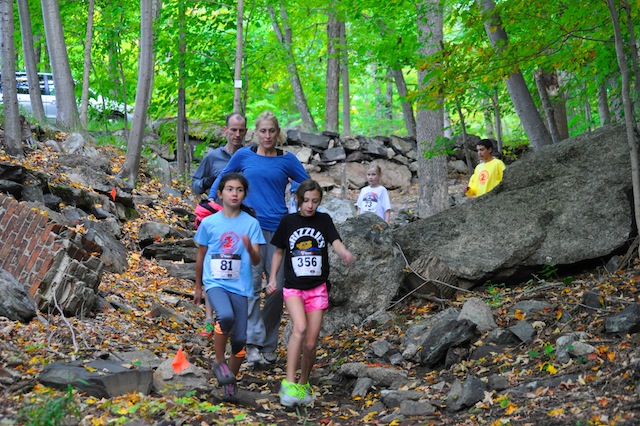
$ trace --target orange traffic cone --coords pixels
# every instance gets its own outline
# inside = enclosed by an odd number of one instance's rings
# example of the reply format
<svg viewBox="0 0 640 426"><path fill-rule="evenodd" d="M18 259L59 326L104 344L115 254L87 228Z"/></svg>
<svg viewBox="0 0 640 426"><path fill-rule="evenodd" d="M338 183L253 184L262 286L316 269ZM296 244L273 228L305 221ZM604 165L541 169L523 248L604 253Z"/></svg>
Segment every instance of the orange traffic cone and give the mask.
<svg viewBox="0 0 640 426"><path fill-rule="evenodd" d="M185 355L182 348L181 346L177 353L172 362L172 366L175 373L178 374L184 370L189 367L190 364Z"/></svg>

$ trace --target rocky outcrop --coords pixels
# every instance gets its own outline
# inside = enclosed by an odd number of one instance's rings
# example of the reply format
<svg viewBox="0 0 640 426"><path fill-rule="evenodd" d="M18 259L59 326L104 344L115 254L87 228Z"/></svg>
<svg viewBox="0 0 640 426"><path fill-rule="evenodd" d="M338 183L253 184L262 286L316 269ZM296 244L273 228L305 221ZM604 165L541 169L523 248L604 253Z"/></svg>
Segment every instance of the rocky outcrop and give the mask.
<svg viewBox="0 0 640 426"><path fill-rule="evenodd" d="M625 246L634 234L630 157L624 126L603 128L560 143L544 147L507 167L502 184L486 195L428 218L413 222L396 230L394 237L411 264L418 267L413 270L422 279L442 280L467 289L489 280L500 282L520 279L549 265L564 266L607 257ZM439 268L428 269L434 262L439 264Z"/></svg>

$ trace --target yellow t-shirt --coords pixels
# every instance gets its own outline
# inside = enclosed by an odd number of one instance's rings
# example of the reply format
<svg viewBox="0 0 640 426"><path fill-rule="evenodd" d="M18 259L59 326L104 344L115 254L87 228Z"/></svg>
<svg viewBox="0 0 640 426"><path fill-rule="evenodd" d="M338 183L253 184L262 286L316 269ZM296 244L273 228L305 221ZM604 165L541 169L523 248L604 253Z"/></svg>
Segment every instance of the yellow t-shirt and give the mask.
<svg viewBox="0 0 640 426"><path fill-rule="evenodd" d="M494 158L492 160L478 164L475 169L468 186L465 195L470 196L480 196L485 194L490 191L502 181L503 173L506 166L501 160Z"/></svg>

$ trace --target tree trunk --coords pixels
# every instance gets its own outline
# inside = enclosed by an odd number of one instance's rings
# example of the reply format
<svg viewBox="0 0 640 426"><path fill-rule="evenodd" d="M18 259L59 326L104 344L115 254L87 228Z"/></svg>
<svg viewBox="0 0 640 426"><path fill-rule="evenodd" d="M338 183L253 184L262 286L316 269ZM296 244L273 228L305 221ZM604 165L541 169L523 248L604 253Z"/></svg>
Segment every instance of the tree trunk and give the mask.
<svg viewBox="0 0 640 426"><path fill-rule="evenodd" d="M630 150L631 161L632 181L636 228L640 225L640 194L640 175L638 149L636 138L636 132L630 93L629 71L624 54L624 48L619 21L619 17L614 0L606 0L609 9L614 30L616 55L622 79L622 95L624 106L624 114L627 139Z"/></svg>
<svg viewBox="0 0 640 426"><path fill-rule="evenodd" d="M237 5L237 16L236 39L236 48L234 74L234 113L242 113L242 80L241 76L242 68L243 46L243 40L242 36L243 26L244 0L238 0Z"/></svg>
<svg viewBox="0 0 640 426"><path fill-rule="evenodd" d="M4 0L0 2L0 30L1 44L0 51L2 70L1 81L3 90L4 126L3 144L6 152L10 155L20 158L24 158L24 154L21 142L21 128L19 111L17 99L17 94L15 70L15 64L16 60L15 56L14 35L14 18L13 1Z"/></svg>
<svg viewBox="0 0 640 426"><path fill-rule="evenodd" d="M340 65L342 85L342 134L348 137L351 133L350 108L350 89L348 65L348 57L346 33L346 26L344 21L339 21L340 33L340 43L341 47L340 58L341 62Z"/></svg>
<svg viewBox="0 0 640 426"><path fill-rule="evenodd" d="M456 98L456 107L460 120L462 134L463 150L467 166L468 173L471 175L474 169L473 166L467 142L467 133L466 126L462 109L460 105L459 99Z"/></svg>
<svg viewBox="0 0 640 426"><path fill-rule="evenodd" d="M139 170L146 118L151 96L153 83L154 59L154 22L158 15L161 7L161 0L140 0L140 18L141 22L140 31L140 49L138 67L138 80L133 120L127 143L127 149L124 164L119 176L125 181L125 185L129 188L134 188Z"/></svg>
<svg viewBox="0 0 640 426"><path fill-rule="evenodd" d="M17 0L19 15L23 49L25 69L27 74L32 112L37 121L44 122L46 118L41 96L36 56L34 48L34 41L30 15L28 0Z"/></svg>
<svg viewBox="0 0 640 426"><path fill-rule="evenodd" d="M288 22L288 17L285 6L281 1L280 6L280 14L282 21L282 29L278 23L274 8L270 5L267 6L272 21L272 25L278 39L283 47L288 58L286 65L288 71L296 105L304 126L308 131L317 131L317 126L311 114L302 86L297 69L295 58L292 48L292 38L291 29Z"/></svg>
<svg viewBox="0 0 640 426"><path fill-rule="evenodd" d="M621 0L621 5L624 9L626 14L627 22L627 26L629 33L629 42L628 44L633 66L633 73L635 77L635 91L640 94L640 74L638 52L636 41L634 25L634 21L631 14L631 8L628 0Z"/></svg>
<svg viewBox="0 0 640 426"><path fill-rule="evenodd" d="M534 71L534 77L543 109L544 109L548 128L552 139L552 143L557 143L560 139L558 130L556 126L555 114L547 91L543 72L539 71Z"/></svg>
<svg viewBox="0 0 640 426"><path fill-rule="evenodd" d="M393 77L390 68L388 68L385 78L386 85L385 96L385 119L389 121L393 121Z"/></svg>
<svg viewBox="0 0 640 426"><path fill-rule="evenodd" d="M327 54L326 85L325 108L324 127L325 131L338 132L339 102L340 61L339 54L339 50L336 46L340 38L340 26L336 19L336 15L332 6L328 14L327 31Z"/></svg>
<svg viewBox="0 0 640 426"><path fill-rule="evenodd" d="M445 210L449 205L446 156L441 154L426 158L423 154L419 158L419 187L418 210L419 216L425 218ZM421 45L419 52L423 57L427 57L438 52L441 48L443 37L443 21L442 10L438 0L423 0L418 6L417 23L419 41ZM418 152L433 152L438 149L437 142L442 139L444 126L442 109L432 110L427 109L423 106L418 106L416 126ZM418 81L419 89L424 90L428 82L424 80L429 69L421 68L418 73Z"/></svg>
<svg viewBox="0 0 640 426"><path fill-rule="evenodd" d="M483 116L485 129L486 137L492 139L496 139L493 121L492 110L492 106L487 98L482 97L480 100Z"/></svg>
<svg viewBox="0 0 640 426"><path fill-rule="evenodd" d="M406 99L408 92L405 79L402 70L398 69L392 69L391 71L395 80L397 92L400 99L406 129L409 137L416 138L416 123L412 103Z"/></svg>
<svg viewBox="0 0 640 426"><path fill-rule="evenodd" d="M186 108L185 77L186 44L185 27L186 12L184 3L180 1L179 8L179 50L178 73L178 88L177 111L176 136L177 159L176 157L179 178L183 178L185 174L185 139L186 134L185 130L187 121L186 118Z"/></svg>
<svg viewBox="0 0 640 426"><path fill-rule="evenodd" d="M74 89L74 82L71 73L63 31L58 0L41 1L44 25L47 42L48 51L54 80L56 97L57 111L56 123L68 129L75 129L78 124L78 112Z"/></svg>
<svg viewBox="0 0 640 426"><path fill-rule="evenodd" d="M383 109L384 107L381 101L382 93L381 88L379 82L377 65L374 61L371 65L371 77L373 81L374 87L375 116L378 121L382 119L383 115Z"/></svg>
<svg viewBox="0 0 640 426"><path fill-rule="evenodd" d="M88 110L89 88L89 81L91 66L91 53L93 29L94 0L89 0L88 9L88 17L86 31L84 57L84 62L81 101L80 114L80 121L84 130L87 130L88 122Z"/></svg>
<svg viewBox="0 0 640 426"><path fill-rule="evenodd" d="M497 88L494 88L494 92L492 100L493 104L495 120L495 125L497 146L498 152L502 153L502 143L503 145L502 136L503 136L502 131L501 113Z"/></svg>
<svg viewBox="0 0 640 426"><path fill-rule="evenodd" d="M520 71L516 69L507 79L507 88L517 113L533 148L537 149L552 142L550 135L546 128L534 103L525 81ZM508 42L508 38L506 33L502 28L499 15L494 12L495 4L493 0L477 0L478 3L490 17L484 23L485 29L491 44L498 54L502 51Z"/></svg>
<svg viewBox="0 0 640 426"><path fill-rule="evenodd" d="M611 124L611 117L609 109L606 82L602 82L598 88L597 96L599 117L600 117L600 125L605 126Z"/></svg>

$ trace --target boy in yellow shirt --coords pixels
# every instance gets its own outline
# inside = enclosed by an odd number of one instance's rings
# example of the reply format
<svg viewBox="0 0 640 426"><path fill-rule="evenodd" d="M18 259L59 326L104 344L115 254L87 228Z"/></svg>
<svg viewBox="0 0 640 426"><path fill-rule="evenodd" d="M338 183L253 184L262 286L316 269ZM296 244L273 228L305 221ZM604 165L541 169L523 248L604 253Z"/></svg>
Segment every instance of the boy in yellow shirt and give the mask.
<svg viewBox="0 0 640 426"><path fill-rule="evenodd" d="M506 165L499 159L494 158L492 154L493 150L493 142L489 139L482 139L476 146L481 161L476 167L465 192L468 197L473 198L483 195L490 191L502 181L503 173Z"/></svg>

